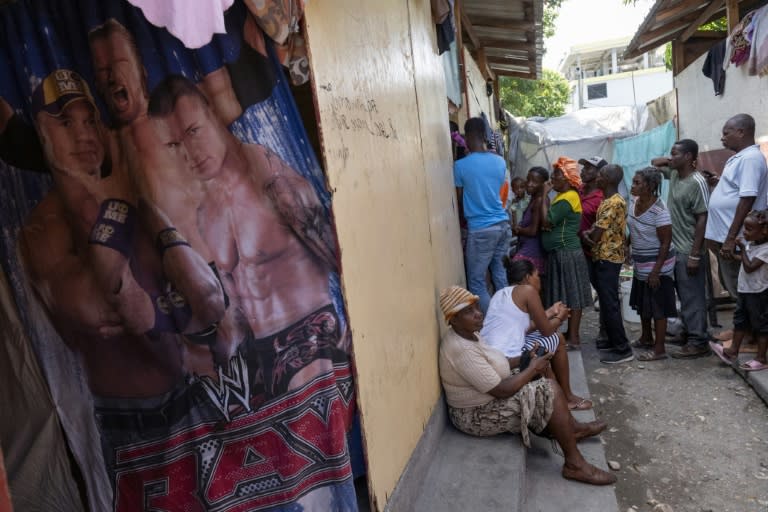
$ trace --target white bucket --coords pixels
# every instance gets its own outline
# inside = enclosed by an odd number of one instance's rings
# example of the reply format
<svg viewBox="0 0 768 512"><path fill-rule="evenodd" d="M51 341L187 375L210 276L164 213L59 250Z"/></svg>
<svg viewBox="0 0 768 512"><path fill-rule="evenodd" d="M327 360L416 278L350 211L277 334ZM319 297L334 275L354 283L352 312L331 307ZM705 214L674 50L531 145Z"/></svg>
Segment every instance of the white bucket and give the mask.
<svg viewBox="0 0 768 512"><path fill-rule="evenodd" d="M640 323L641 321L640 317L635 310L630 307L630 295L632 284L632 280L626 280L621 282L620 287L620 292L622 315L625 322L634 323Z"/></svg>

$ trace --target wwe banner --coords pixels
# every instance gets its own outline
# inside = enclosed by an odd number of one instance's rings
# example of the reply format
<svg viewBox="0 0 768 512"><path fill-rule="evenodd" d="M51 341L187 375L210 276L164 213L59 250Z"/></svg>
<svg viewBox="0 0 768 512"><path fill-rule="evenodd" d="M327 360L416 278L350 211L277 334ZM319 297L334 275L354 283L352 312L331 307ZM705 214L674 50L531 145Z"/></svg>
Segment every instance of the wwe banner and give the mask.
<svg viewBox="0 0 768 512"><path fill-rule="evenodd" d="M237 1L224 14L226 33L214 35L207 44L191 50L165 29L152 26L138 9L124 0L20 0L0 6L0 97L0 168L3 266L57 408L92 510L149 511L357 510L346 438L354 408L348 332L338 284L338 252L323 175L308 141L270 41L244 3Z"/></svg>

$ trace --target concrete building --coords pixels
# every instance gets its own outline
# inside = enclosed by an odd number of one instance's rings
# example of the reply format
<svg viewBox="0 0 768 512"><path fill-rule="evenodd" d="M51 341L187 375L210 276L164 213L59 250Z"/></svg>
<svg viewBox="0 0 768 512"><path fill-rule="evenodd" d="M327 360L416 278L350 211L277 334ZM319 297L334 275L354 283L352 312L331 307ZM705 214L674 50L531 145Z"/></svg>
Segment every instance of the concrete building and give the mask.
<svg viewBox="0 0 768 512"><path fill-rule="evenodd" d="M665 68L663 48L653 50L632 58L625 58L624 53L630 38L620 38L573 46L561 61L558 70L569 80L571 87L571 98L569 110L601 106L629 106L642 105L672 90L672 73Z"/></svg>
<svg viewBox="0 0 768 512"><path fill-rule="evenodd" d="M703 75L702 70L709 50L729 36L739 21L751 11L765 5L765 1L744 0L675 2L668 0L657 0L626 50L630 57L653 49L668 42L672 42L674 83L677 95L678 134L680 138L690 138L699 142L700 154L704 158L712 157L712 170L720 172L722 164L731 153L721 147L720 139L722 126L727 119L737 113L748 113L756 119L757 140L768 140L768 100L764 93L768 80L766 76L749 75L746 63L738 67L731 64L725 72L726 79L723 94L715 95L712 80ZM728 31L700 31L701 25L723 17L727 17Z"/></svg>

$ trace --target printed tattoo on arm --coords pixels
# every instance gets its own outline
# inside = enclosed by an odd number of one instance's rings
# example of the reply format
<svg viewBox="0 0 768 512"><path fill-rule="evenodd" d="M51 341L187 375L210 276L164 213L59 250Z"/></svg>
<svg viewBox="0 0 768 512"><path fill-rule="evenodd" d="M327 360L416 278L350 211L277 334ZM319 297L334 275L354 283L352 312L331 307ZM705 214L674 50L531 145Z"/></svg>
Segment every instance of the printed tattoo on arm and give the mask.
<svg viewBox="0 0 768 512"><path fill-rule="evenodd" d="M336 244L331 225L321 204L310 184L282 161L276 154L268 149L265 155L269 169L269 177L264 184L265 193L272 203L283 220L311 250L321 260L334 271L338 271Z"/></svg>

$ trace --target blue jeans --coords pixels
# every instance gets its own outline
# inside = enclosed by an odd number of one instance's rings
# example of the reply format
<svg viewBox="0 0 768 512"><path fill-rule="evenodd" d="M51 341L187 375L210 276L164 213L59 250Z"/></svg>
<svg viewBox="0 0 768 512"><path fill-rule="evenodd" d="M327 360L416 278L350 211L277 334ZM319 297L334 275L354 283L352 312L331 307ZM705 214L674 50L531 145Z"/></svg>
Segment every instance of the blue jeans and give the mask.
<svg viewBox="0 0 768 512"><path fill-rule="evenodd" d="M680 301L680 314L687 333L687 342L697 347L706 347L709 340L707 329L707 310L705 292L705 280L707 265L702 264L695 276L688 276L687 267L688 254L678 253L675 266L675 281L678 297Z"/></svg>
<svg viewBox="0 0 768 512"><path fill-rule="evenodd" d="M506 220L485 228L468 232L466 245L465 258L467 273L468 288L470 292L480 297L479 304L484 314L487 310L490 300L490 296L486 284L486 273L490 266L492 282L496 290L506 287L508 284L505 270L502 263L502 258L508 253L512 236L511 227Z"/></svg>

